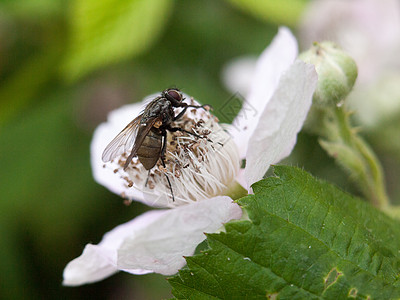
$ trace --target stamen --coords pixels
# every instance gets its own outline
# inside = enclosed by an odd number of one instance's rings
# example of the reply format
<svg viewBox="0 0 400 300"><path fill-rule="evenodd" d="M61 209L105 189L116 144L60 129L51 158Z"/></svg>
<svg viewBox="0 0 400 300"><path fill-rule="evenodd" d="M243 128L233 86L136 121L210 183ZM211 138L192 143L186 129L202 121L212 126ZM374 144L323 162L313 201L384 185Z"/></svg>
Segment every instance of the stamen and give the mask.
<svg viewBox="0 0 400 300"><path fill-rule="evenodd" d="M134 188L142 191L147 203L162 207L169 207L178 206L188 202L201 200L223 194L235 178L238 170L240 160L236 146L229 136L218 123L218 119L205 110L201 109L194 109L189 111L180 119L171 125L193 133L194 135L179 131L173 132L167 132L167 145L165 159L165 168L163 167L160 159L150 171L145 170L137 157L133 158L126 170L122 170L130 153L124 153L118 160L118 168L112 170L124 180L126 188ZM173 190L175 201L172 200L170 189L165 175L167 175ZM192 100L193 105L197 104Z"/></svg>

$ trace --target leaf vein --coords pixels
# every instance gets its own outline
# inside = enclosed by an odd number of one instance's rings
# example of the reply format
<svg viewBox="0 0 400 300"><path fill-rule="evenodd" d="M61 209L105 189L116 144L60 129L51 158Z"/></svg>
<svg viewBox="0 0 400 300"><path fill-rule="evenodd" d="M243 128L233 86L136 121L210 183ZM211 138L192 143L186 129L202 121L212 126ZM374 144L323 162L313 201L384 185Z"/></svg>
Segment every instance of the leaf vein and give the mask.
<svg viewBox="0 0 400 300"><path fill-rule="evenodd" d="M254 263L264 269L266 269L270 271L276 276L279 278L283 279L287 284L292 284L298 288L312 295L316 296L321 299L322 299L322 297L314 292L308 290L295 284L295 283L290 282L287 280L282 276L273 271L272 269L259 263L251 258L251 262ZM223 245L237 254L238 254L244 258L245 257L249 257L234 249L229 245L224 243L220 240L215 240L217 241L221 244Z"/></svg>

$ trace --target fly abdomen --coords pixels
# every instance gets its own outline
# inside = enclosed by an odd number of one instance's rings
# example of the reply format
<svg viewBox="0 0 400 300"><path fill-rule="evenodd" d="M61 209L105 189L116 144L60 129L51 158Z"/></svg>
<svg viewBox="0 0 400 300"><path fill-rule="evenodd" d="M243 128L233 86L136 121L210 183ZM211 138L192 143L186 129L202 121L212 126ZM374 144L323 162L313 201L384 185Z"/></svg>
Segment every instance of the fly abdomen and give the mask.
<svg viewBox="0 0 400 300"><path fill-rule="evenodd" d="M146 170L153 168L157 162L159 158L161 153L162 139L162 135L152 130L150 130L137 152L138 159L142 163Z"/></svg>

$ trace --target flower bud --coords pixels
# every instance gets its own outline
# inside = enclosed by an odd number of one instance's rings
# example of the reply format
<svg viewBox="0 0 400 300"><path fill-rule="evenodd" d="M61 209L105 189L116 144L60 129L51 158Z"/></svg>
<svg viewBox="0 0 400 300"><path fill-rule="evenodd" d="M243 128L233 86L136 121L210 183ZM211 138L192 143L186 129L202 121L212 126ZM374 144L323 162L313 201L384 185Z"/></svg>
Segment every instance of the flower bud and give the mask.
<svg viewBox="0 0 400 300"><path fill-rule="evenodd" d="M330 107L341 104L342 102L351 90L357 77L357 67L355 62L351 57L332 42L324 42L320 43L314 43L310 50L304 52L298 57L304 61L304 62L314 64L318 75L318 84L313 97L313 104L320 107Z"/></svg>

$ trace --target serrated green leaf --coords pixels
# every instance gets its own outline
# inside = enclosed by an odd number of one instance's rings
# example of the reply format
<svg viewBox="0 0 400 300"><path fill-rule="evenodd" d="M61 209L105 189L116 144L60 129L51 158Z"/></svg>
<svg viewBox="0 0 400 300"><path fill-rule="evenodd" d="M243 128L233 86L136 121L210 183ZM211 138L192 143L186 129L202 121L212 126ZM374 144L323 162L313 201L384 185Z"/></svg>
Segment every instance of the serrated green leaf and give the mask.
<svg viewBox="0 0 400 300"><path fill-rule="evenodd" d="M279 166L275 168L276 177L265 179L253 185L254 194L238 200L247 211L250 221L231 222L226 225L226 233L210 234L207 238L210 248L199 255L187 258L187 267L169 280L173 288L173 293L177 299L256 299L260 298L287 299L342 299L346 298L367 299L391 299L400 297L399 273L400 269L400 223L390 218L368 204L341 191L330 184L317 180L302 170L292 167Z"/></svg>
<svg viewBox="0 0 400 300"><path fill-rule="evenodd" d="M145 51L156 39L161 31L169 15L170 8L172 7L172 0L166 0L162 1L156 0L74 0L72 6L70 19L71 41L71 48L65 62L63 71L68 79L75 79L82 76L91 71L111 63L116 63Z"/></svg>

